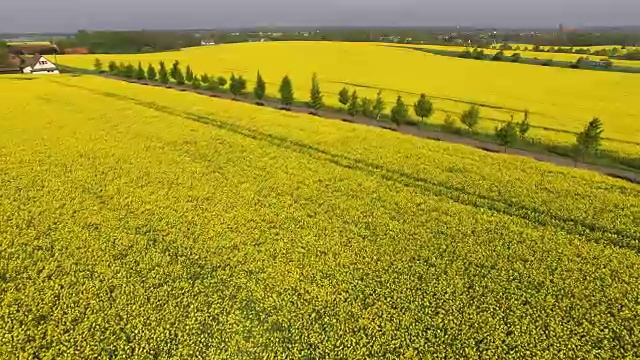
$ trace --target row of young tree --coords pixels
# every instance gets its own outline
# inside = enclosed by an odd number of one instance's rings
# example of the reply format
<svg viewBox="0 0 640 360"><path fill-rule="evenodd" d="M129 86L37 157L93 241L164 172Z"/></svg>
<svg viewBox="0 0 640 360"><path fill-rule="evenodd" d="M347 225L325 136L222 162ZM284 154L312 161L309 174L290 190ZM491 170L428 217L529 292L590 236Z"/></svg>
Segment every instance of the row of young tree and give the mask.
<svg viewBox="0 0 640 360"><path fill-rule="evenodd" d="M232 74L228 80L222 76L217 77L206 74L196 75L188 65L183 72L178 61L174 61L169 69L162 60L157 71L153 64L148 65L146 69L139 62L137 67L131 64L118 63L111 61L105 70L104 65L100 59L96 59L94 65L95 70L99 72L107 72L112 75L139 80L155 81L168 85L172 80L178 85L182 86L189 85L194 89L203 89L213 91L227 90L235 97L244 95L247 90L247 82L245 78ZM338 93L339 101L346 112L354 118L359 115L379 120L386 109L386 104L380 90L375 99L359 96L355 89L352 93L345 87ZM285 109L290 109L296 102L293 83L290 77L286 74L281 81L278 91L280 96L279 100ZM313 74L309 101L305 104L316 113L325 107L324 98L317 75ZM397 124L405 123L410 120L410 108L406 105L402 96L398 96L395 104L388 115L390 120ZM413 106L415 114L424 121L434 113L433 103L427 98L426 94L422 94ZM267 92L266 88L267 84L259 71L258 71L253 92L253 96L259 105L263 105ZM228 89L224 88L228 85Z"/></svg>
<svg viewBox="0 0 640 360"><path fill-rule="evenodd" d="M222 76L213 76L206 74L196 75L188 65L183 72L178 61L174 61L169 69L162 60L158 70L150 63L145 70L140 62L137 67L130 64L118 63L111 61L106 69L111 75L140 80L156 81L168 86L171 80L182 86L189 84L194 90L203 89L211 91L228 90L236 98L245 94L247 90L247 80L232 73L228 80ZM380 120L387 107L382 95L382 91L378 91L375 99L359 96L356 90L351 91L344 86L338 94L338 100L343 110L355 119L359 116ZM512 114L510 121L494 129L494 135L500 145L504 146L506 152L508 147L512 147L520 141L525 141L531 126L529 122L529 111L525 109L522 121L516 122ZM594 154L600 147L603 130L601 119L594 118L576 138L575 154L583 160L588 156ZM411 122L410 108L399 94L387 118L397 125ZM324 97L317 74L313 73L309 99L306 105L316 114L325 107ZM280 96L279 101L284 109L290 110L296 101L292 79L286 74L282 79L278 91ZM423 123L434 114L434 105L424 92L413 105L413 112ZM480 108L476 105L472 105L460 115L459 120L471 133L475 132L480 122ZM267 92L267 83L258 71L252 93L257 105L263 105ZM445 130L460 132L455 119L447 113L444 123ZM95 71L104 72L103 65L100 59L96 59L94 65Z"/></svg>

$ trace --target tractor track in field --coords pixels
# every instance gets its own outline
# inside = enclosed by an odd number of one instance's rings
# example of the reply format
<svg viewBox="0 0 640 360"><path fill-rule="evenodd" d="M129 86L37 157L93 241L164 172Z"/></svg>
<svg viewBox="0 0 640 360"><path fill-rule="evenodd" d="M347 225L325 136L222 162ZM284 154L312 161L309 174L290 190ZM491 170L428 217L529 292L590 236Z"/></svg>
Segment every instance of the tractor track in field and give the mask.
<svg viewBox="0 0 640 360"><path fill-rule="evenodd" d="M533 205L522 204L511 200L478 193L466 188L431 179L373 162L334 152L297 140L247 127L200 114L181 111L154 101L148 101L98 89L58 82L61 85L84 90L102 96L131 103L152 110L213 126L241 136L268 143L277 147L298 152L318 161L327 162L340 167L362 173L437 196L446 198L458 204L480 208L500 214L517 218L542 226L551 226L595 242L608 244L640 253L640 244L635 231L622 229L613 229L585 219L575 219L567 217L562 214ZM402 127L394 130L411 135L416 135ZM297 108L298 112L302 112L303 108Z"/></svg>
<svg viewBox="0 0 640 360"><path fill-rule="evenodd" d="M487 152L498 153L528 157L538 161L550 163L561 166L595 171L614 178L640 185L640 174L632 171L581 162L577 162L570 158L557 155L547 152L537 152L512 148L505 149L504 147L494 143L475 139L452 133L427 130L410 125L402 125L398 126L359 116L353 118L337 110L325 109L314 113L308 107L293 106L286 111L311 115L321 118L346 122L385 129L391 131L427 139L463 145L473 147ZM101 76L105 78L136 84L176 90L182 92L190 92L210 97L256 105L254 100L239 97L235 98L231 94L220 92L214 92L206 90L196 90L189 87L172 84L164 85L159 83L125 78L103 74ZM280 103L274 101L264 100L262 106L283 110Z"/></svg>

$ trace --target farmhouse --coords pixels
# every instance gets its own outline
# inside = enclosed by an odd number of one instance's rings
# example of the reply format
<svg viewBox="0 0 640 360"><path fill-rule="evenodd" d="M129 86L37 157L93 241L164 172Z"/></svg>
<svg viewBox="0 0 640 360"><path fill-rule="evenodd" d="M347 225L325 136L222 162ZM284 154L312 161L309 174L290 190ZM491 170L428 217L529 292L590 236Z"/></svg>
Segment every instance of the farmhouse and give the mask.
<svg viewBox="0 0 640 360"><path fill-rule="evenodd" d="M37 55L32 58L27 60L23 65L22 73L29 74L59 74L58 68L56 66L43 56Z"/></svg>

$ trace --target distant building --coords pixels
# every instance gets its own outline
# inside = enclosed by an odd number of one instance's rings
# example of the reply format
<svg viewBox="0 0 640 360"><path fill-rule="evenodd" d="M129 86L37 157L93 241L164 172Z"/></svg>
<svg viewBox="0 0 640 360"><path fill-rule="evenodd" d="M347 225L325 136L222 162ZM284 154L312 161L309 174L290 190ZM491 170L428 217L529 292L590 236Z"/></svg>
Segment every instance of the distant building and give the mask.
<svg viewBox="0 0 640 360"><path fill-rule="evenodd" d="M246 41L248 42L268 42L271 40L264 38L251 38Z"/></svg>
<svg viewBox="0 0 640 360"><path fill-rule="evenodd" d="M609 60L592 60L586 59L581 61L580 60L580 65L585 66L595 67L604 68L608 68L612 66L614 64Z"/></svg>
<svg viewBox="0 0 640 360"><path fill-rule="evenodd" d="M211 40L201 40L201 46L209 46L216 45L215 41Z"/></svg>
<svg viewBox="0 0 640 360"><path fill-rule="evenodd" d="M400 42L401 38L398 36L383 36L379 38L380 43L381 42L391 42L396 43Z"/></svg>
<svg viewBox="0 0 640 360"><path fill-rule="evenodd" d="M59 74L58 67L43 56L37 55L32 58L25 61L23 65L22 72L26 74Z"/></svg>
<svg viewBox="0 0 640 360"><path fill-rule="evenodd" d="M73 48L68 48L64 49L64 54L68 54L85 55L90 53L90 51L88 48L82 47L77 47Z"/></svg>

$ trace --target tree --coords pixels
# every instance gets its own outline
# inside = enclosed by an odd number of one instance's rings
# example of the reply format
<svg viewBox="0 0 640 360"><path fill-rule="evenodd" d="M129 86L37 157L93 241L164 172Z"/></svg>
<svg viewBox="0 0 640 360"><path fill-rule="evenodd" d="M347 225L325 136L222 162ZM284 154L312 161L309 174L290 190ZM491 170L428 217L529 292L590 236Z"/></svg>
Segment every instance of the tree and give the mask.
<svg viewBox="0 0 640 360"><path fill-rule="evenodd" d="M505 55L504 51L500 50L495 54L493 55L492 60L495 61L503 61L505 56Z"/></svg>
<svg viewBox="0 0 640 360"><path fill-rule="evenodd" d="M414 111L416 116L420 117L423 122L425 118L429 118L433 113L433 105L431 101L427 98L426 94L422 93L414 105Z"/></svg>
<svg viewBox="0 0 640 360"><path fill-rule="evenodd" d="M185 71L185 78L186 82L191 83L194 79L194 74L190 66L188 64Z"/></svg>
<svg viewBox="0 0 640 360"><path fill-rule="evenodd" d="M179 65L180 65L179 61L176 60L172 65L171 69L169 73L170 77L175 80L176 80L177 72L180 70Z"/></svg>
<svg viewBox="0 0 640 360"><path fill-rule="evenodd" d="M474 105L472 105L469 109L463 112L460 119L461 123L468 127L472 132L478 124L479 122L479 118L480 110L478 106Z"/></svg>
<svg viewBox="0 0 640 360"><path fill-rule="evenodd" d="M147 79L150 81L156 81L157 79L157 73L155 67L151 64L149 64L146 73Z"/></svg>
<svg viewBox="0 0 640 360"><path fill-rule="evenodd" d="M98 58L96 58L94 62L94 69L98 72L102 72L103 68L103 64L101 60Z"/></svg>
<svg viewBox="0 0 640 360"><path fill-rule="evenodd" d="M262 77L259 71L258 71L256 80L256 84L253 91L255 98L259 101L257 102L262 102L266 94L266 83Z"/></svg>
<svg viewBox="0 0 640 360"><path fill-rule="evenodd" d="M208 84L211 80L211 79L208 74L205 73L201 75L200 80L202 84Z"/></svg>
<svg viewBox="0 0 640 360"><path fill-rule="evenodd" d="M407 121L409 117L409 110L402 97L402 96L398 95L395 106L391 110L391 115L390 113L391 121L394 122L398 127L402 123Z"/></svg>
<svg viewBox="0 0 640 360"><path fill-rule="evenodd" d="M234 95L234 99L235 98L243 93L246 88L246 80L241 76L237 77L232 73L229 83L229 88L230 92Z"/></svg>
<svg viewBox="0 0 640 360"><path fill-rule="evenodd" d="M516 63L521 61L522 59L522 57L520 53L513 53L511 57L511 62L512 62Z"/></svg>
<svg viewBox="0 0 640 360"><path fill-rule="evenodd" d="M220 85L218 81L213 77L211 77L209 82L206 84L205 88L210 91L216 91L220 90Z"/></svg>
<svg viewBox="0 0 640 360"><path fill-rule="evenodd" d="M339 102L345 107L349 104L350 100L350 96L349 91L346 87L344 87L340 90L339 95Z"/></svg>
<svg viewBox="0 0 640 360"><path fill-rule="evenodd" d="M138 67L135 74L135 78L138 80L144 80L146 79L146 75L145 71L142 66L141 62L139 62Z"/></svg>
<svg viewBox="0 0 640 360"><path fill-rule="evenodd" d="M193 89L197 90L201 88L201 82L198 76L194 75L191 84Z"/></svg>
<svg viewBox="0 0 640 360"><path fill-rule="evenodd" d="M280 96L281 102L285 107L285 108L290 109L293 104L294 100L294 94L292 82L289 76L287 74L282 80L279 89Z"/></svg>
<svg viewBox="0 0 640 360"><path fill-rule="evenodd" d="M234 96L235 99L237 95L235 92L236 92L236 78L234 73L232 73L229 79L229 90Z"/></svg>
<svg viewBox="0 0 640 360"><path fill-rule="evenodd" d="M174 75L174 79L178 85L184 85L185 83L185 79L183 74L180 68L179 67L175 69Z"/></svg>
<svg viewBox="0 0 640 360"><path fill-rule="evenodd" d="M219 86L219 88L224 88L227 84L228 82L226 78L222 76L220 76L217 78L217 82Z"/></svg>
<svg viewBox="0 0 640 360"><path fill-rule="evenodd" d="M162 61L160 61L159 66L158 77L158 81L166 86L169 82L169 75L167 71L165 63Z"/></svg>
<svg viewBox="0 0 640 360"><path fill-rule="evenodd" d="M319 110L324 106L323 100L323 96L316 73L314 73L312 77L312 85L310 95L310 100L308 103L309 107L310 107L317 112Z"/></svg>
<svg viewBox="0 0 640 360"><path fill-rule="evenodd" d="M593 118L585 128L584 130L577 135L576 140L576 145L577 155L580 155L583 161L589 155L596 153L601 145L602 135L604 131L602 121L598 118Z"/></svg>
<svg viewBox="0 0 640 360"><path fill-rule="evenodd" d="M458 133L459 131L456 121L457 120L450 115L452 114L447 113L443 122L445 130L454 133Z"/></svg>
<svg viewBox="0 0 640 360"><path fill-rule="evenodd" d="M117 63L114 61L110 61L108 65L108 70L110 74L115 75L119 72L119 68Z"/></svg>
<svg viewBox="0 0 640 360"><path fill-rule="evenodd" d="M500 127L495 127L495 135L500 145L504 146L505 150L505 154L507 151L507 147L511 146L517 141L518 137L518 131L517 127L513 122L509 121L508 123L504 124Z"/></svg>
<svg viewBox="0 0 640 360"><path fill-rule="evenodd" d="M123 62L120 62L118 65L118 70L117 75L120 76L125 76L126 69L127 65Z"/></svg>
<svg viewBox="0 0 640 360"><path fill-rule="evenodd" d="M136 71L135 67L131 64L129 62L124 68L122 75L127 78L134 78L135 74L136 76Z"/></svg>
<svg viewBox="0 0 640 360"><path fill-rule="evenodd" d="M523 120L519 123L518 124L518 132L521 138L524 139L529 131L530 129L530 124L528 120L529 118L529 111L525 109Z"/></svg>
<svg viewBox="0 0 640 360"><path fill-rule="evenodd" d="M386 107L384 100L382 97L382 92L378 91L375 102L374 101L373 109L376 120L379 120L381 115L384 111Z"/></svg>
<svg viewBox="0 0 640 360"><path fill-rule="evenodd" d="M364 117L373 118L375 117L375 112L373 108L374 104L373 100L366 97L364 97L360 99L360 105L359 103L360 111Z"/></svg>
<svg viewBox="0 0 640 360"><path fill-rule="evenodd" d="M351 95L350 98L347 108L347 110L348 114L352 116L355 119L359 112L359 98L356 90L354 90Z"/></svg>

